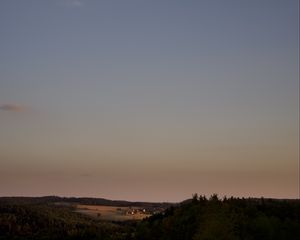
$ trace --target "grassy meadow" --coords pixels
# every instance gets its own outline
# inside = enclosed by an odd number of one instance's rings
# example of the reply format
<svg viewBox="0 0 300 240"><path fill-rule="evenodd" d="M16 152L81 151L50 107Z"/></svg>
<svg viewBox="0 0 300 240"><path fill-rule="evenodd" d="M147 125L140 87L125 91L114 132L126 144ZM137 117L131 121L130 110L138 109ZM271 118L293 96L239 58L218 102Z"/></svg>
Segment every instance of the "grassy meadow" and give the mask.
<svg viewBox="0 0 300 240"><path fill-rule="evenodd" d="M137 220L141 220L147 217L150 217L152 214L145 210L145 209L137 207L123 207L113 206L95 205L91 205L77 204L79 205L75 205L75 212L83 214L96 219L112 221L120 221Z"/></svg>

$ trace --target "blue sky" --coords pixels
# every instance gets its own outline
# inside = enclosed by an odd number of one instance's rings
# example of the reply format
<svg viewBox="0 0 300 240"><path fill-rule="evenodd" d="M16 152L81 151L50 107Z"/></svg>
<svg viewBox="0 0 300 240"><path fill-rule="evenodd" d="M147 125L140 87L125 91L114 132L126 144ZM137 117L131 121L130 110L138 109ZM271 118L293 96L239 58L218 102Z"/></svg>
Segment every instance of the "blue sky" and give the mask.
<svg viewBox="0 0 300 240"><path fill-rule="evenodd" d="M203 194L218 193L222 195L249 196L298 197L298 136L299 80L298 35L299 5L297 0L229 1L113 1L73 0L31 1L3 0L0 4L0 133L1 195L50 195L88 196L142 200L181 200L196 192Z"/></svg>

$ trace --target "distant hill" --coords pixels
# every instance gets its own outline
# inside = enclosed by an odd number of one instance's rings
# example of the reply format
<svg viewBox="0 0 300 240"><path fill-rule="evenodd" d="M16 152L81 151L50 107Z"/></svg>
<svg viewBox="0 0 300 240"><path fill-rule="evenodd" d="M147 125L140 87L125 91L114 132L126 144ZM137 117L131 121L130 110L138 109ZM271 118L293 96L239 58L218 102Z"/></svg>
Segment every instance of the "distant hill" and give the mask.
<svg viewBox="0 0 300 240"><path fill-rule="evenodd" d="M33 204L54 203L58 202L63 203L70 203L90 205L94 205L117 206L125 206L144 207L148 207L167 208L173 205L174 205L174 203L170 203L164 202L160 203L156 202L133 202L122 200L112 200L101 198L92 198L78 197L80 198L74 197L69 197L49 196L45 196L41 197L0 197L0 204L2 203L19 204Z"/></svg>

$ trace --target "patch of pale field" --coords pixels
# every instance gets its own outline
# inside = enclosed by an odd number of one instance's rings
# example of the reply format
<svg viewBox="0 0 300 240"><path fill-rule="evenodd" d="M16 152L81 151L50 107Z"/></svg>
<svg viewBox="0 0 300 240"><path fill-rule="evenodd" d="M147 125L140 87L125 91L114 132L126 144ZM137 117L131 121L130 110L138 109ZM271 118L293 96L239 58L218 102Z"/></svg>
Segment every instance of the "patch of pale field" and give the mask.
<svg viewBox="0 0 300 240"><path fill-rule="evenodd" d="M85 205L79 204L81 205L76 205L76 209L75 211L82 214L95 218L103 220L116 221L138 220L142 220L144 218L151 216L151 214L148 214L139 212L132 214L128 214L128 212L130 212L135 209L139 209L140 208L132 207L133 208L127 207L108 206L98 205Z"/></svg>

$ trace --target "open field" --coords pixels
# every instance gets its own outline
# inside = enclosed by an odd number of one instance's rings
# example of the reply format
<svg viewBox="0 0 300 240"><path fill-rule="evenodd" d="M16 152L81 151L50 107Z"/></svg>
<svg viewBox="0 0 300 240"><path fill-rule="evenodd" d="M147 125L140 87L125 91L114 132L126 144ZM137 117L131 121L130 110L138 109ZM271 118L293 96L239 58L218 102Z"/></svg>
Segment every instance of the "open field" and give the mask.
<svg viewBox="0 0 300 240"><path fill-rule="evenodd" d="M79 213L87 215L93 218L102 219L100 220L118 221L139 220L143 219L152 215L152 214L145 209L137 207L119 207L115 206L93 205L88 205L78 204L75 211Z"/></svg>

